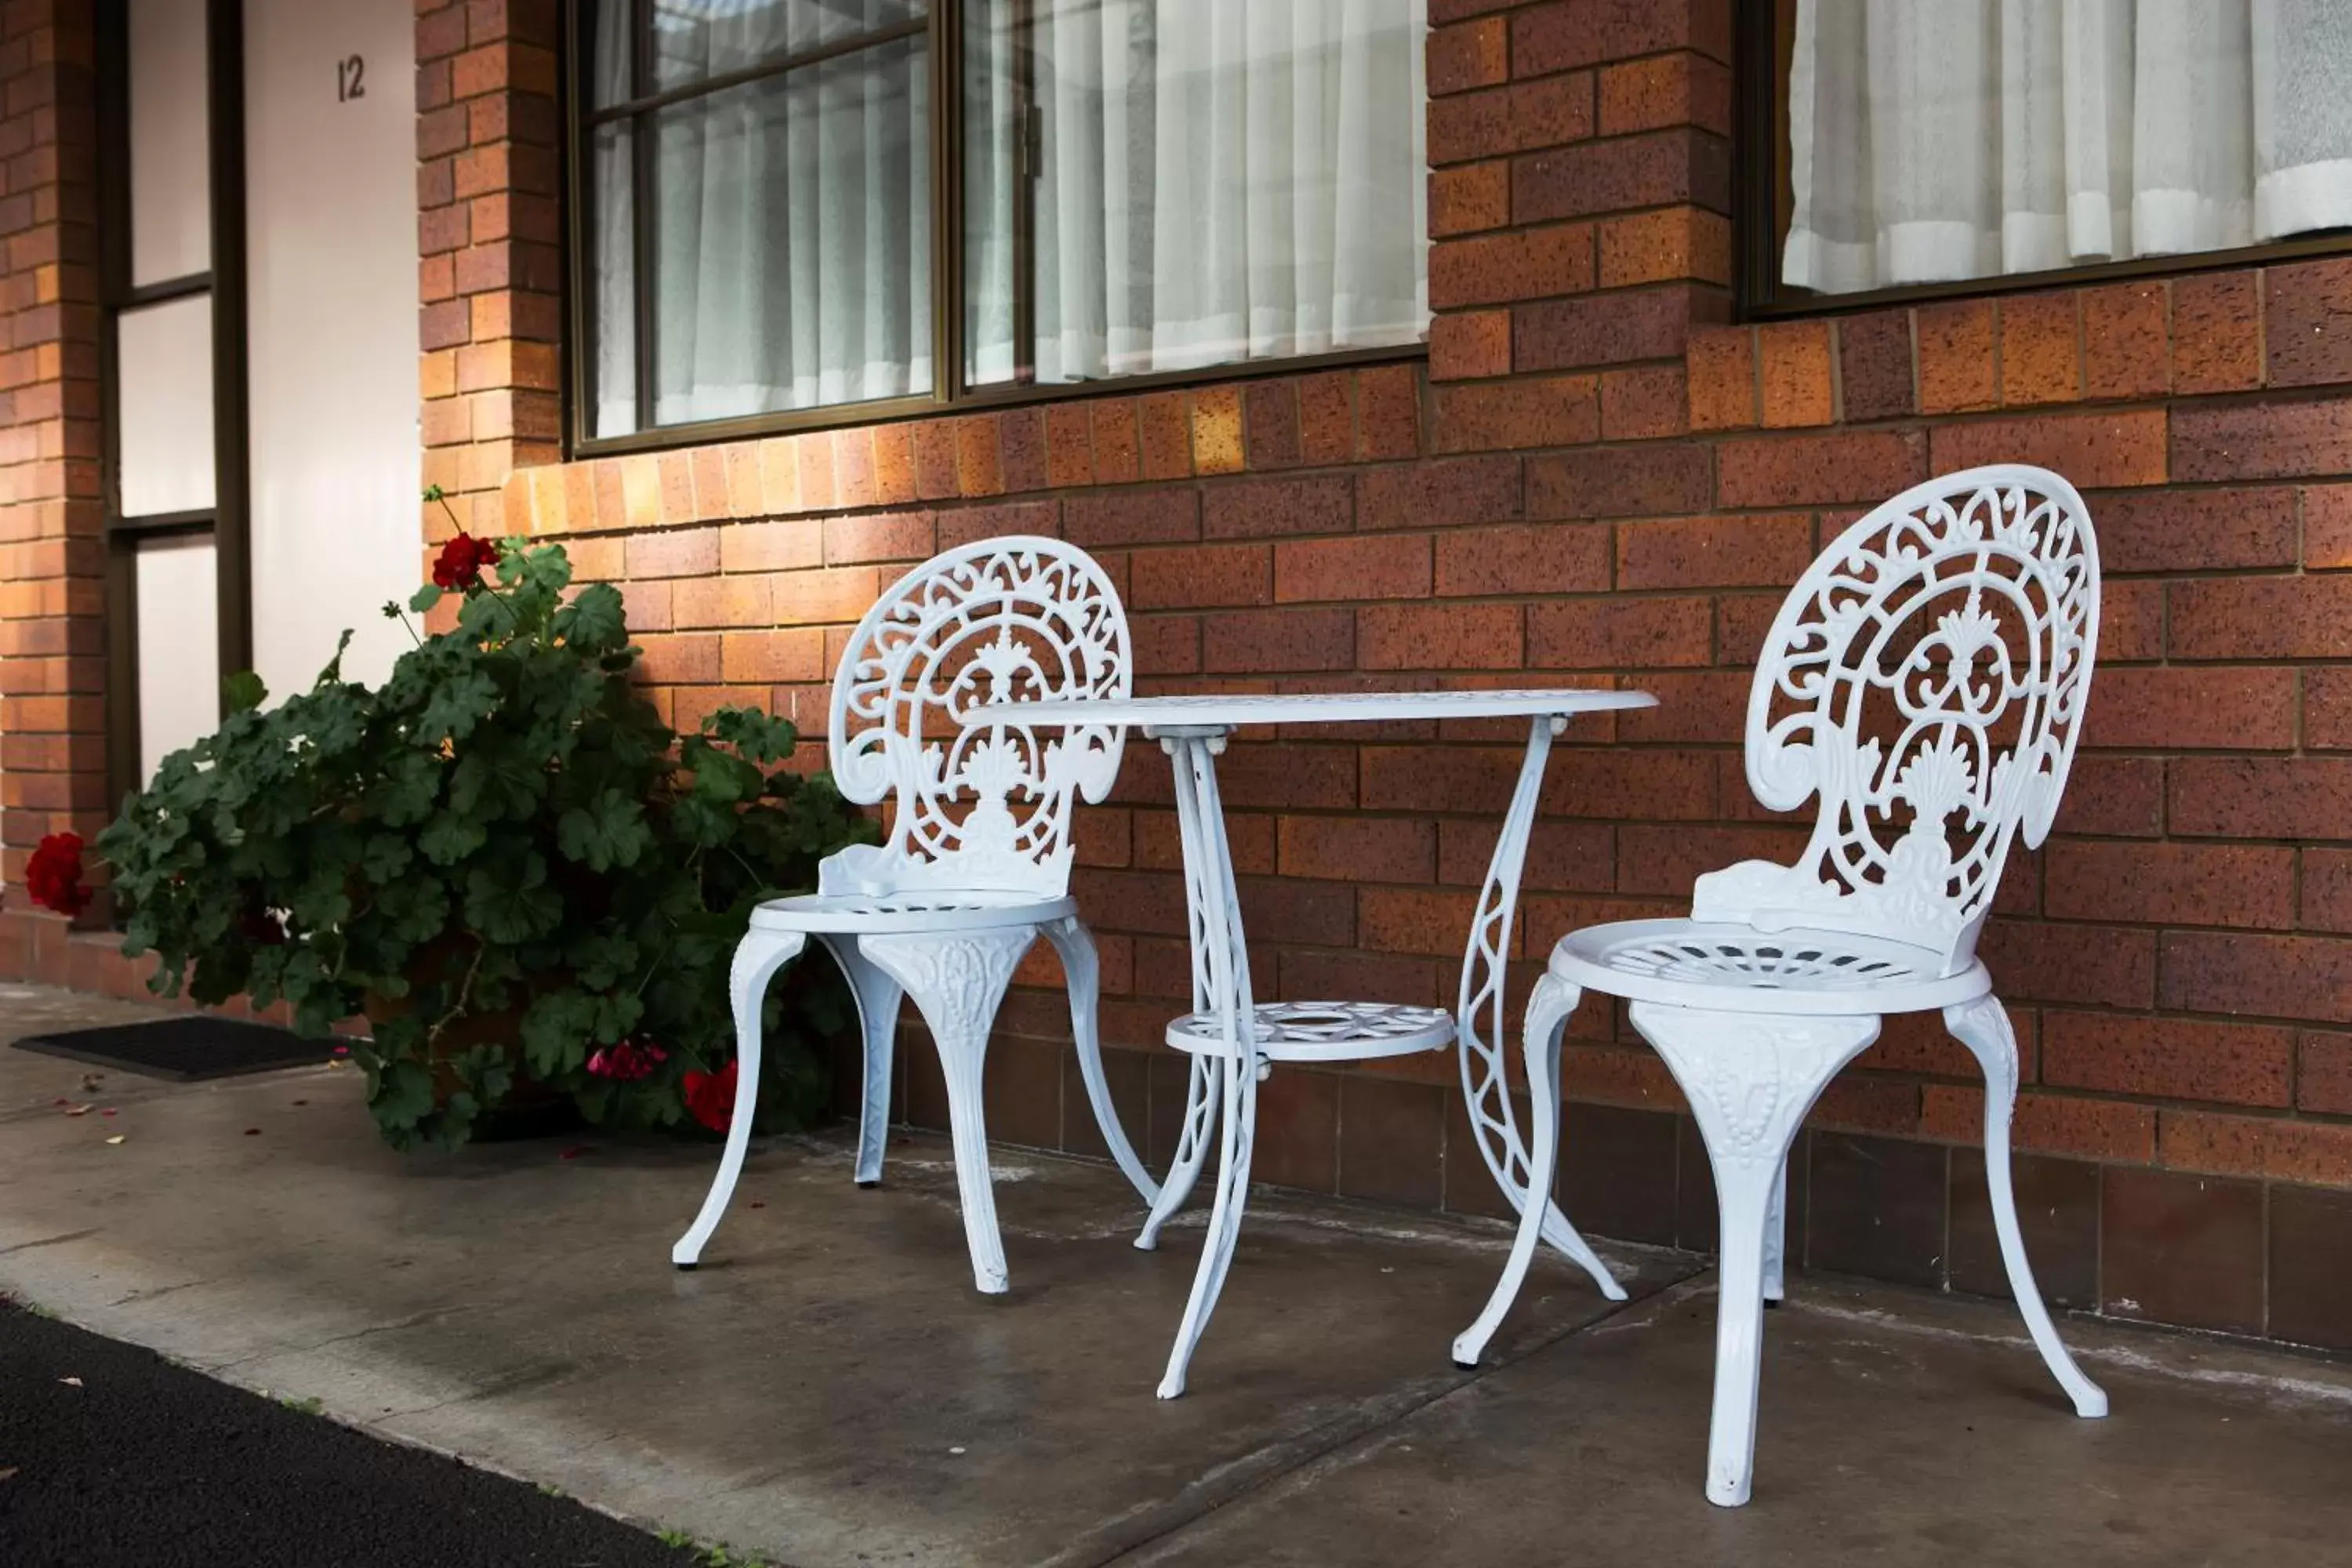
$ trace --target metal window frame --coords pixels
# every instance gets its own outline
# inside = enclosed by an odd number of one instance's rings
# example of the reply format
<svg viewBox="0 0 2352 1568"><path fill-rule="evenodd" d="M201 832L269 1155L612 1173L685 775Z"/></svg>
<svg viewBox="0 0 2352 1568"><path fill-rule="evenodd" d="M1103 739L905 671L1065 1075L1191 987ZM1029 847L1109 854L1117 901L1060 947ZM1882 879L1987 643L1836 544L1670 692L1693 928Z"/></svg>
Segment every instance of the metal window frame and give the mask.
<svg viewBox="0 0 2352 1568"><path fill-rule="evenodd" d="M623 455L791 433L867 426L925 416L1291 375L1363 364L1425 361L1426 343L1353 350L1066 384L1035 381L1035 168L1024 157L1014 205L1014 375L1011 381L974 386L965 379L965 161L963 80L964 0L931 0L922 23L899 25L677 89L650 92L648 0L632 0L633 89L628 102L593 110L593 0L564 0L563 40L572 58L562 76L564 223L569 302L566 340L567 449L575 458ZM932 391L897 397L667 426L653 424L652 225L633 222L637 431L599 438L593 431L597 321L593 303L593 132L598 127L642 118L669 104L915 36L926 37L930 77ZM638 218L651 209L651 137L632 131L634 203ZM1015 106L1034 113L1034 82L1024 60L1015 68ZM1024 3L1018 7L1023 26L1034 13Z"/></svg>
<svg viewBox="0 0 2352 1568"><path fill-rule="evenodd" d="M118 797L142 785L136 551L144 541L169 536L208 535L215 544L218 664L223 676L251 667L251 646L243 60L244 0L207 0L205 24L210 267L200 272L142 285L132 284L128 0L98 0L94 14L100 305L100 405L105 567L106 701L105 733L109 795ZM209 291L211 302L215 504L209 509L125 518L121 509L119 319L124 311Z"/></svg>
<svg viewBox="0 0 2352 1568"><path fill-rule="evenodd" d="M1741 0L1736 23L1735 124L1737 130L1735 212L1737 298L1739 319L1759 321L1835 315L1880 308L2224 270L2345 254L2352 249L2352 227L2226 249L2159 256L1940 283L1900 286L1842 294L1784 293L1779 282L1780 232L1775 159L1780 137L1780 106L1786 89L1779 69L1776 28L1781 0Z"/></svg>

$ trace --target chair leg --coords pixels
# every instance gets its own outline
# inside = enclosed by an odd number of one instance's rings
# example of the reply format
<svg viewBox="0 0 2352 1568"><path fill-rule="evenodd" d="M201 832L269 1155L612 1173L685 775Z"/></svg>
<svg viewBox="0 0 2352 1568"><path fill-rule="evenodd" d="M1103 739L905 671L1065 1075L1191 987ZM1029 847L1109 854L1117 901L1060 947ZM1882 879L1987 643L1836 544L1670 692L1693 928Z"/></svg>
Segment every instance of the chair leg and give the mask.
<svg viewBox="0 0 2352 1568"><path fill-rule="evenodd" d="M1717 1345L1706 1479L1708 1500L1726 1507L1744 1505L1750 1494L1760 1372L1760 1344L1768 1223L1793 1137L1807 1112L1834 1074L1877 1037L1880 1022L1875 1016L1794 1017L1704 1011L1636 1002L1630 1010L1633 1025L1663 1058L1683 1089L1706 1144L1716 1181L1719 1218Z"/></svg>
<svg viewBox="0 0 2352 1568"><path fill-rule="evenodd" d="M1528 1181L1514 1242L1502 1275L1479 1317L1453 1342L1452 1358L1458 1367L1473 1368L1518 1294L1552 1210L1547 1199L1555 1180L1559 1136L1559 1066L1561 1037L1581 993L1548 973L1537 982L1527 1006L1523 1041L1531 1110ZM1621 1300L1623 1294L1596 1258L1587 1268Z"/></svg>
<svg viewBox="0 0 2352 1568"><path fill-rule="evenodd" d="M1217 1124L1222 1100L1223 1058L1204 1054L1192 1056L1187 1104L1178 1142L1166 1180L1160 1187L1144 1225L1134 1244L1138 1249L1155 1250L1160 1230L1190 1196L1203 1163L1211 1132Z"/></svg>
<svg viewBox="0 0 2352 1568"><path fill-rule="evenodd" d="M1784 1156L1769 1190L1765 1225L1761 1269L1761 1295L1767 1304L1777 1304L1785 1299L1786 1203L1788 1178L1788 1159Z"/></svg>
<svg viewBox="0 0 2352 1568"><path fill-rule="evenodd" d="M860 1187L872 1188L880 1183L888 1129L897 1025L903 991L894 977L861 954L856 935L820 936L850 984L859 1016L863 1043L863 1081L855 1180Z"/></svg>
<svg viewBox="0 0 2352 1568"><path fill-rule="evenodd" d="M861 937L862 952L895 978L923 1016L940 1052L948 1100L961 1203L977 1289L992 1295L1008 1290L1007 1271L996 1219L984 1126L982 1077L990 1030L1014 967L1034 940L1036 928L1023 926L952 934L894 934Z"/></svg>
<svg viewBox="0 0 2352 1568"><path fill-rule="evenodd" d="M768 984L779 970L801 952L806 941L803 934L754 928L749 931L733 955L730 975L730 994L737 1037L738 1092L719 1170L695 1221L673 1247L672 1264L682 1270L697 1268L701 1250L725 1212L737 1184L756 1113L761 1063L761 1005Z"/></svg>
<svg viewBox="0 0 2352 1568"><path fill-rule="evenodd" d="M1251 1063L1222 1058L1223 1093L1220 1173L1216 1197L1204 1238L1200 1266L1157 1396L1172 1400L1184 1393L1189 1362L1221 1292L1237 1241L1245 1205L1254 1141L1256 1073Z"/></svg>
<svg viewBox="0 0 2352 1568"><path fill-rule="evenodd" d="M1048 925L1045 931L1061 959L1071 1005L1073 1036L1082 1076L1097 1127L1116 1164L1148 1205L1155 1202L1160 1191L1129 1142L1111 1096L1104 1070L1098 1031L1099 963L1090 933L1075 916Z"/></svg>
<svg viewBox="0 0 2352 1568"><path fill-rule="evenodd" d="M2107 1395L2079 1369L2058 1336L2031 1270L2015 1207L2011 1172L2010 1129L2019 1075L2019 1060L2013 1033L2005 1010L1995 996L1988 996L1944 1009L1946 1027L1975 1054L1986 1077L1984 1152L1990 1196L2001 1250L2013 1297L2045 1364L2070 1397L2079 1416L2096 1419L2108 1414Z"/></svg>

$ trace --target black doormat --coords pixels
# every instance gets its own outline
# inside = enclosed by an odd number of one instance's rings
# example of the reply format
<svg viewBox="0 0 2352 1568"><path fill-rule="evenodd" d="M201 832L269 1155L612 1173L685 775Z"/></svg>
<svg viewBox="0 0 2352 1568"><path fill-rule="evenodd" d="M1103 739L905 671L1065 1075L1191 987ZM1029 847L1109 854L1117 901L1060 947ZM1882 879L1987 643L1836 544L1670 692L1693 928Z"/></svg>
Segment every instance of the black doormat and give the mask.
<svg viewBox="0 0 2352 1568"><path fill-rule="evenodd" d="M300 1037L288 1030L244 1021L201 1015L131 1025L115 1026L27 1037L16 1042L18 1048L174 1081L195 1081L328 1062L336 1052L338 1041Z"/></svg>

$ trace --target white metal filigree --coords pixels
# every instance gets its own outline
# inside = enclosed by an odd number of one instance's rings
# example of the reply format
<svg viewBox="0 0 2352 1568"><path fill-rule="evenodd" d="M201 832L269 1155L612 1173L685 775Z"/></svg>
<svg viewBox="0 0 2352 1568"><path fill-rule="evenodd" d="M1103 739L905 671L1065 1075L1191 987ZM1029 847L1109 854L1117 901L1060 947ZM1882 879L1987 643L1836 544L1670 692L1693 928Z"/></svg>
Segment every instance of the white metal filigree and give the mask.
<svg viewBox="0 0 2352 1568"><path fill-rule="evenodd" d="M1257 1053L1268 1061L1357 1060L1442 1048L1454 1040L1454 1015L1441 1009L1403 1005L1353 1001L1257 1004L1253 1010L1253 1032ZM1223 1022L1214 1012L1182 1016L1169 1025L1165 1039L1174 1048L1192 1052L1224 1052L1226 1042Z"/></svg>
<svg viewBox="0 0 2352 1568"><path fill-rule="evenodd" d="M741 1083L758 1083L760 997L775 972L815 935L851 980L866 1049L856 1179L866 1186L880 1180L890 1100L894 1039L903 993L929 1023L945 1070L960 1189L976 1280L984 1292L1006 1289L1004 1261L994 1217L979 1089L987 1033L1014 962L1040 933L1053 942L1065 969L1080 1073L1109 1153L1148 1205L1160 1195L1118 1121L1104 1071L1096 1019L1099 985L1096 952L1067 892L1075 800L1102 798L1116 775L1125 731L1118 722L1063 725L1005 708L976 720L992 703L1125 697L1131 686L1130 646L1124 615L1109 580L1084 551L1052 539L1016 536L952 550L919 568L883 596L855 631L834 686L830 757L844 795L867 805L891 801L890 837L882 846L850 846L820 865L818 892L760 905L737 956L735 1005ZM696 1223L672 1251L679 1267L692 1267L729 1202L740 1170L755 1094L741 1094L720 1168Z"/></svg>
<svg viewBox="0 0 2352 1568"><path fill-rule="evenodd" d="M1004 889L1058 894L1067 887L1074 795L1100 802L1118 773L1125 731L1116 723L1066 726L1028 721L1012 704L1126 697L1132 686L1129 629L1113 584L1086 552L1051 539L1011 536L946 552L904 579L872 607L853 634L832 690L830 764L844 795L864 804L897 803L889 841L866 874L887 888ZM970 721L980 710L995 707L984 722Z"/></svg>
<svg viewBox="0 0 2352 1568"><path fill-rule="evenodd" d="M2013 840L2037 846L2051 828L2069 770L2095 660L2100 569L2089 518L2072 486L2045 470L2007 465L1946 476L1897 496L1846 531L1797 584L1768 637L1748 710L1747 769L1759 799L1786 812L1820 795L1818 825L1796 866L1748 862L1697 879L1692 920L1616 922L1570 933L1558 943L1529 1009L1527 1063L1537 1126L1528 1182L1544 1191L1555 1166L1558 1026L1580 988L1629 999L1633 1022L1682 1086L1712 1160L1720 1216L1718 1340L1706 1495L1726 1507L1748 1500L1752 1472L1762 1300L1780 1295L1787 1152L1796 1130L1832 1077L1876 1038L1883 1014L1936 1010L1981 1062L1988 1081L1986 1155L1990 1194L2013 1290L2045 1362L2084 1417L2105 1414L2105 1398L2068 1357L2035 1290L2019 1230L2009 1173L2008 1127L2018 1080L2014 1042L1974 945ZM1511 1259L1481 1316L1455 1343L1456 1361L1474 1363L1516 1296L1540 1229L1538 1209L1524 1207Z"/></svg>
<svg viewBox="0 0 2352 1568"><path fill-rule="evenodd" d="M1275 1062L1363 1060L1436 1048L1461 1038L1465 1086L1475 1083L1481 1147L1515 1206L1527 1203L1528 1156L1515 1126L1499 1062L1501 986L1521 860L1551 740L1572 714L1653 706L1644 693L1593 690L1462 690L1328 694L1222 694L1047 703L1024 715L1032 723L1135 726L1157 739L1172 761L1191 942L1193 1009L1170 1026L1168 1041L1192 1055L1188 1099L1174 1159L1135 1245L1152 1249L1165 1224L1191 1194L1216 1136L1220 1152L1216 1195L1195 1279L1159 1393L1177 1397L1234 1256L1246 1198L1255 1133L1255 1085ZM1241 725L1508 717L1534 720L1517 797L1491 868L1467 958L1459 1012L1368 1002L1255 1003L1215 766L1231 730ZM1538 1205L1545 1237L1584 1268L1611 1298L1625 1295L1600 1259L1549 1202ZM1494 1019L1483 1037L1471 1021L1483 1011ZM967 715L966 724L993 722L995 714Z"/></svg>
<svg viewBox="0 0 2352 1568"><path fill-rule="evenodd" d="M1966 968L2015 836L2036 847L2049 831L2070 769L2095 659L2099 603L2098 553L2084 503L2067 481L2041 468L2003 465L1947 476L1905 491L1846 531L1797 584L1767 637L1747 717L1747 766L1752 790L1765 806L1789 812L1817 793L1822 804L1814 835L1794 868L1749 861L1699 880L1696 918L1864 931L1936 951L1947 973Z"/></svg>

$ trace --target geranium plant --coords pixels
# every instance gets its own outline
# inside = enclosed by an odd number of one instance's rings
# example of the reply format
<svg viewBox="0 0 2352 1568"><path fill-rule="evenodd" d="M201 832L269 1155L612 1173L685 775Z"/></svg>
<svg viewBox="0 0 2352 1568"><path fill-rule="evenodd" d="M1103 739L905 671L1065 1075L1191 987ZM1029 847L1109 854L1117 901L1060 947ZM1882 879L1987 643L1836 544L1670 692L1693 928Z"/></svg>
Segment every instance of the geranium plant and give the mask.
<svg viewBox="0 0 2352 1568"><path fill-rule="evenodd" d="M372 1038L352 1047L381 1131L394 1145L455 1145L523 1079L574 1098L592 1121L627 1126L725 1123L737 1090L727 980L731 952L759 900L813 886L819 858L875 831L843 803L827 777L790 772L794 727L752 708L725 708L680 737L632 682L641 652L628 642L621 593L601 583L572 591L563 549L494 543L459 533L408 607L420 616L457 595L455 626L418 640L377 690L343 678L340 652L310 689L268 709L257 678L233 677L219 731L169 758L98 841L126 921L125 952L160 954L153 989L214 1005L242 994L263 1006L286 998L299 1029L317 1035L364 1012ZM772 997L763 1118L794 1125L822 1103L824 1075L814 1039L847 1021L838 981L811 966Z"/></svg>

